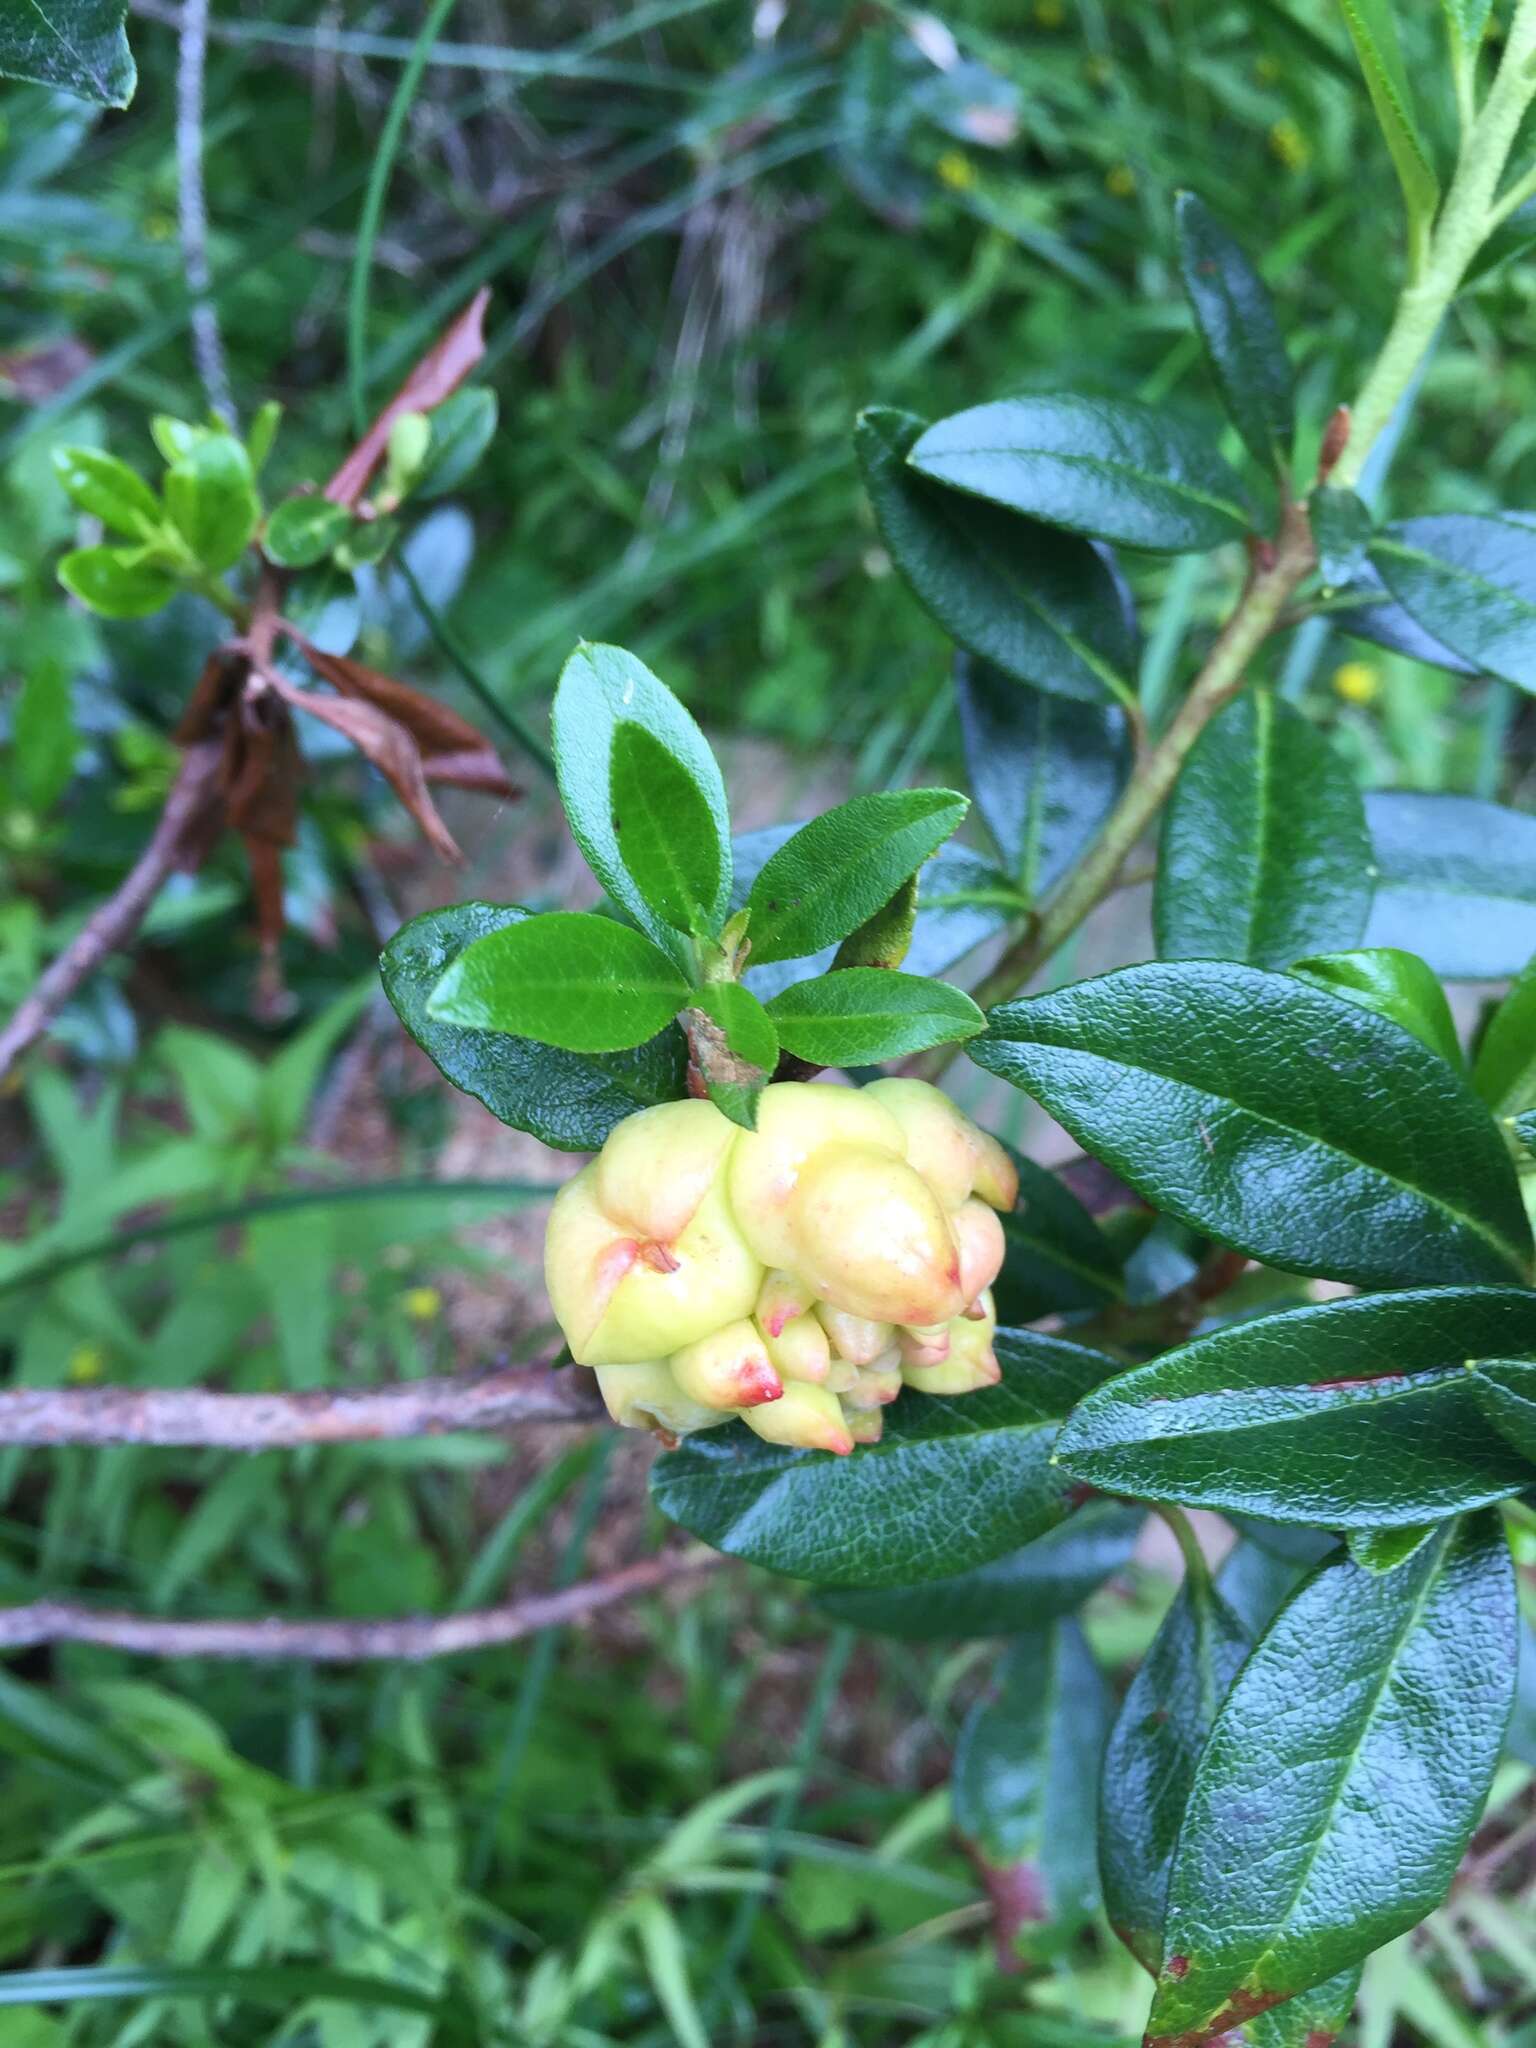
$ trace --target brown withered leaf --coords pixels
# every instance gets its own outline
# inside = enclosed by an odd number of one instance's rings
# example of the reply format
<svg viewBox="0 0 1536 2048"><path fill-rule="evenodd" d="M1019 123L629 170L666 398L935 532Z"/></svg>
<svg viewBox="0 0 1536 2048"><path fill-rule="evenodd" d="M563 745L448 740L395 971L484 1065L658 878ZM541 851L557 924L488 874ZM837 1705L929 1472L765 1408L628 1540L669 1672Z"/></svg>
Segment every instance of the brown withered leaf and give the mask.
<svg viewBox="0 0 1536 2048"><path fill-rule="evenodd" d="M0 353L0 392L28 404L40 404L56 396L91 367L95 357L85 343L72 335L39 346Z"/></svg>
<svg viewBox="0 0 1536 2048"><path fill-rule="evenodd" d="M420 748L405 726L372 704L344 697L328 697L296 687L275 670L263 670L263 681L292 707L326 723L342 733L382 773L440 856L456 863L464 858L438 812L427 787Z"/></svg>
<svg viewBox="0 0 1536 2048"><path fill-rule="evenodd" d="M521 794L508 778L489 742L474 726L449 707L393 677L373 669L349 657L327 654L295 633L293 637L310 665L344 696L369 702L403 725L412 734L422 754L429 779L445 781L509 798Z"/></svg>
<svg viewBox="0 0 1536 2048"><path fill-rule="evenodd" d="M483 323L490 297L489 289L483 286L440 338L417 363L324 488L324 496L331 501L354 509L387 451L390 432L395 420L404 412L428 412L445 401L471 373L485 353Z"/></svg>
<svg viewBox="0 0 1536 2048"><path fill-rule="evenodd" d="M491 747L486 743L476 750L428 755L424 759L424 771L429 782L440 783L466 790L508 798L519 797L523 791L508 780L504 767Z"/></svg>
<svg viewBox="0 0 1536 2048"><path fill-rule="evenodd" d="M188 747L219 732L224 718L245 680L249 666L245 655L221 646L209 655L172 736L177 745Z"/></svg>

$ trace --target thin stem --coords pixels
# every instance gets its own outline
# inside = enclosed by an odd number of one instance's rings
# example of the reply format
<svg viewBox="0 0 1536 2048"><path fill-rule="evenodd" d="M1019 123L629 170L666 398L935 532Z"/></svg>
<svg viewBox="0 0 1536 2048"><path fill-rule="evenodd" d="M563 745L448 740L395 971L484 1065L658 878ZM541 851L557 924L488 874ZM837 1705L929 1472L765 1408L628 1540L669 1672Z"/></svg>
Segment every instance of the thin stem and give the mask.
<svg viewBox="0 0 1536 2048"><path fill-rule="evenodd" d="M682 1579L701 1576L725 1562L723 1555L698 1546L645 1559L600 1577L493 1608L436 1616L417 1615L371 1621L303 1619L174 1620L53 1600L0 1609L0 1650L18 1650L56 1642L90 1643L154 1657L191 1656L264 1661L300 1658L320 1662L392 1661L418 1662L509 1643L564 1625Z"/></svg>
<svg viewBox="0 0 1536 2048"><path fill-rule="evenodd" d="M552 781L556 778L552 753L515 711L501 701L464 652L443 617L427 597L403 550L397 555L396 564L419 613L438 648L492 719L515 741Z"/></svg>
<svg viewBox="0 0 1536 2048"><path fill-rule="evenodd" d="M1150 749L1097 842L1061 888L972 992L984 1010L1012 995L1073 933L1114 885L1123 863L1160 810L1186 758L1211 718L1241 690L1249 663L1276 624L1297 587L1316 563L1304 509L1293 503L1286 507L1279 541L1268 564L1257 569L1185 699L1161 739ZM943 1046L912 1064L907 1071L929 1079L944 1071L958 1050Z"/></svg>
<svg viewBox="0 0 1536 2048"><path fill-rule="evenodd" d="M24 1052L44 1033L76 991L111 954L129 943L138 931L169 875L190 858L219 803L220 748L217 742L204 742L186 749L179 772L147 846L112 897L98 909L43 974L0 1033L0 1081Z"/></svg>
<svg viewBox="0 0 1536 2048"><path fill-rule="evenodd" d="M434 1434L502 1429L525 1423L579 1423L600 1420L604 1409L587 1372L520 1368L483 1374L429 1378L376 1387L240 1393L191 1388L145 1388L109 1385L0 1389L0 1444L39 1447L127 1445L216 1447L253 1451L317 1444L415 1438Z"/></svg>
<svg viewBox="0 0 1536 2048"><path fill-rule="evenodd" d="M234 431L238 425L226 366L207 251L207 219L203 175L203 130L204 78L208 32L208 0L187 0L181 12L176 93L176 139L179 224L184 273L192 298L190 321L194 358L211 410Z"/></svg>
<svg viewBox="0 0 1536 2048"><path fill-rule="evenodd" d="M1490 210L1489 219L1490 228L1500 225L1536 194L1536 166L1533 166L1501 195Z"/></svg>
<svg viewBox="0 0 1536 2048"><path fill-rule="evenodd" d="M1154 1510L1169 1528L1177 1541L1184 1564L1186 1576L1190 1583L1203 1589L1209 1586L1211 1577L1209 1566L1192 1525L1183 1510L1171 1504L1155 1504Z"/></svg>
<svg viewBox="0 0 1536 2048"><path fill-rule="evenodd" d="M1464 140L1457 168L1433 234L1426 264L1401 293L1393 324L1353 409L1351 437L1331 480L1338 489L1356 488L1373 444L1386 425L1477 250L1497 218L1494 198L1522 119L1536 91L1536 0L1519 0L1492 88Z"/></svg>

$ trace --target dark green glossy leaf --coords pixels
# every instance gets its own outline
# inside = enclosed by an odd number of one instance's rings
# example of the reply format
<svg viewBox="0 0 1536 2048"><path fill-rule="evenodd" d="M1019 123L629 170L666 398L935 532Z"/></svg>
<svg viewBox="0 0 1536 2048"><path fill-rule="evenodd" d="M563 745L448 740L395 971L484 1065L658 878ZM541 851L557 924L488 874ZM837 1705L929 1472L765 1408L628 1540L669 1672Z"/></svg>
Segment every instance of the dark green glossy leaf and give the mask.
<svg viewBox="0 0 1536 2048"><path fill-rule="evenodd" d="M1175 785L1163 824L1153 911L1158 950L1164 958L1215 957L1280 968L1309 952L1348 948L1362 936L1372 897L1371 848L1361 796L1348 765L1304 715L1266 690L1241 695L1212 721L1191 751Z"/></svg>
<svg viewBox="0 0 1536 2048"><path fill-rule="evenodd" d="M127 0L0 0L0 75L58 89L103 106L123 109L130 103L136 84L136 69L124 29Z"/></svg>
<svg viewBox="0 0 1536 2048"><path fill-rule="evenodd" d="M817 1595L817 1605L836 1618L866 1630L917 1640L1009 1635L1073 1612L1102 1582L1129 1564L1144 1517L1138 1510L1107 1502L1094 1502L1054 1529L1016 1550L959 1575L913 1586L882 1589L830 1588Z"/></svg>
<svg viewBox="0 0 1536 2048"><path fill-rule="evenodd" d="M1488 1022L1478 1046L1473 1072L1473 1084L1494 1115L1509 1119L1536 1105L1536 957L1524 968Z"/></svg>
<svg viewBox="0 0 1536 2048"><path fill-rule="evenodd" d="M1365 940L1368 946L1395 946L1421 955L1438 975L1450 979L1496 979L1516 975L1536 951L1536 819L1498 804L1463 796L1378 791L1365 798L1379 875Z"/></svg>
<svg viewBox="0 0 1536 2048"><path fill-rule="evenodd" d="M1110 699L1134 703L1134 635L1127 627L1109 568L1087 541L927 481L905 460L925 430L925 422L910 414L880 407L860 415L854 443L882 539L905 583L952 639L1011 678L1049 692L1101 704Z"/></svg>
<svg viewBox="0 0 1536 2048"><path fill-rule="evenodd" d="M573 834L586 860L611 898L631 914L643 930L681 961L686 944L650 904L627 867L614 824L610 798L614 737L622 724L641 724L675 757L703 795L722 846L717 914L723 915L730 888L727 805L718 763L696 724L672 692L633 655L618 647L581 643L564 666L552 710L552 734L560 794Z"/></svg>
<svg viewBox="0 0 1536 2048"><path fill-rule="evenodd" d="M143 549L99 545L74 550L62 557L57 570L60 583L87 608L109 619L134 619L146 617L162 608L177 591L176 580L163 569L143 562Z"/></svg>
<svg viewBox="0 0 1536 2048"><path fill-rule="evenodd" d="M1126 1694L1105 1752L1099 1856L1106 1912L1115 1933L1154 1976L1160 1963L1168 1884L1181 1825L1199 1760L1221 1704L1251 1645L1251 1635L1209 1582L1185 1578Z"/></svg>
<svg viewBox="0 0 1536 2048"><path fill-rule="evenodd" d="M1006 1954L1031 1922L1050 1923L1054 1935L1069 1934L1093 1916L1101 1902L1095 1855L1098 1769L1112 1711L1111 1695L1080 1630L1068 1620L1019 1635L1002 1656L991 1686L967 1716L957 1744L952 1779L954 1825L983 1867L999 1922L999 1946Z"/></svg>
<svg viewBox="0 0 1536 2048"><path fill-rule="evenodd" d="M1129 772L1131 751L1127 722L1115 706L1078 704L1019 684L986 663L961 654L956 663L955 687L967 768L975 804L1023 896L1032 901L1066 871L1092 840L1117 798Z"/></svg>
<svg viewBox="0 0 1536 2048"><path fill-rule="evenodd" d="M1495 1516L1451 1522L1399 1571L1373 1575L1346 1561L1322 1565L1281 1611L1233 1684L1199 1765L1171 1877L1163 1961L1148 2031L1148 2043L1197 2042L1335 1976L1417 1922L1442 1899L1481 1810L1495 1767L1516 1680L1516 1608L1509 1552Z"/></svg>
<svg viewBox="0 0 1536 2048"><path fill-rule="evenodd" d="M1044 521L1127 546L1165 552L1200 551L1243 537L1250 523L1240 484L1208 440L1164 411L1128 401L1069 396L1006 399L968 409L928 427L907 458L920 474Z"/></svg>
<svg viewBox="0 0 1536 2048"><path fill-rule="evenodd" d="M610 757L610 804L612 828L620 859L644 900L666 923L680 931L714 935L723 921L730 890L730 845L727 826L715 803L718 790L701 787L687 762L643 725L620 721L612 733Z"/></svg>
<svg viewBox="0 0 1536 2048"><path fill-rule="evenodd" d="M1452 514L1409 520L1392 525L1372 541L1371 559L1393 595L1422 627L1479 669L1529 690L1536 690L1536 533L1514 520L1470 514Z"/></svg>
<svg viewBox="0 0 1536 2048"><path fill-rule="evenodd" d="M1006 1246L1005 1263L993 1290L1000 1320L1008 1324L1026 1324L1048 1314L1095 1309L1124 1298L1123 1259L1094 1218L1058 1176L1029 1158L1014 1152L1020 1190L1014 1209L1002 1217Z"/></svg>
<svg viewBox="0 0 1536 2048"><path fill-rule="evenodd" d="M1281 1557L1252 1539L1240 1540L1226 1560L1217 1578L1217 1590L1250 1637L1256 1640L1310 1568L1310 1564ZM1328 1548L1337 1549L1335 1538L1326 1538Z"/></svg>
<svg viewBox="0 0 1536 2048"><path fill-rule="evenodd" d="M1460 1071L1464 1062L1450 1006L1438 978L1422 959L1399 949L1377 947L1324 955L1299 961L1293 971L1318 986L1345 997L1401 1025Z"/></svg>
<svg viewBox="0 0 1536 2048"><path fill-rule="evenodd" d="M579 1055L544 1046L524 1037L466 1029L437 1020L427 1013L427 1000L450 964L476 939L525 921L532 914L518 907L473 902L421 914L401 928L381 955L382 985L402 1024L450 1082L481 1101L500 1120L562 1150L595 1151L618 1122L638 1109L682 1097L686 1091L686 1046L675 1024L634 1050L599 1056Z"/></svg>
<svg viewBox="0 0 1536 2048"><path fill-rule="evenodd" d="M1181 274L1227 411L1254 460L1272 467L1283 464L1294 430L1293 377L1269 291L1237 242L1193 192L1180 192L1174 212Z"/></svg>
<svg viewBox="0 0 1536 2048"><path fill-rule="evenodd" d="M1498 1359L1469 1357L1466 1362L1474 1396L1485 1419L1493 1425L1503 1439L1531 1464L1536 1464L1536 1365L1529 1359L1512 1358Z"/></svg>
<svg viewBox="0 0 1536 2048"><path fill-rule="evenodd" d="M1309 517L1324 585L1330 587L1346 585L1356 578L1366 558L1374 524L1370 510L1356 493L1321 487L1313 492L1308 502Z"/></svg>
<svg viewBox="0 0 1536 2048"><path fill-rule="evenodd" d="M1228 1325L1121 1375L1090 1393L1063 1429L1057 1455L1074 1475L1095 1487L1155 1500L1229 1508L1285 1521L1345 1528L1395 1528L1424 1523L1505 1497L1528 1481L1526 1466L1482 1416L1470 1361L1536 1353L1536 1291L1511 1288L1449 1288L1347 1298Z"/></svg>
<svg viewBox="0 0 1536 2048"><path fill-rule="evenodd" d="M1408 655L1416 660L1462 675L1477 674L1476 668L1425 630L1409 612L1388 595L1386 587L1368 557L1359 563L1349 580L1349 595L1359 600L1354 608L1337 610L1330 615L1336 630Z"/></svg>
<svg viewBox="0 0 1536 2048"><path fill-rule="evenodd" d="M967 1043L971 1058L1034 1095L1085 1146L1161 1210L1269 1264L1370 1286L1524 1278L1532 1246L1508 1148L1467 1082L1398 1026L1356 1005L1283 976L1224 962L1186 961L1130 968L992 1011L988 1034Z"/></svg>
<svg viewBox="0 0 1536 2048"><path fill-rule="evenodd" d="M710 1099L726 1116L746 1130L755 1129L757 1100L772 1076L779 1057L779 1040L774 1024L756 997L739 983L711 983L693 991L681 1022L691 1031L701 1073Z"/></svg>
<svg viewBox="0 0 1536 2048"><path fill-rule="evenodd" d="M662 1029L689 997L689 986L664 953L641 934L606 918L586 913L551 912L504 927L473 942L447 969L428 1000L429 1018L465 1028L524 1036L574 1052L612 1052L639 1045Z"/></svg>
<svg viewBox="0 0 1536 2048"><path fill-rule="evenodd" d="M1411 220L1423 222L1434 215L1440 187L1418 124L1390 0L1338 0L1354 44L1376 117L1395 166Z"/></svg>
<svg viewBox="0 0 1536 2048"><path fill-rule="evenodd" d="M786 1049L824 1068L875 1064L971 1036L985 1028L984 1015L968 995L948 984L923 977L871 967L857 967L798 982L772 999L767 1010Z"/></svg>
<svg viewBox="0 0 1536 2048"><path fill-rule="evenodd" d="M231 568L252 539L262 514L250 460L244 445L229 434L220 432L201 437L166 473L164 491L167 513L198 563L216 574Z"/></svg>
<svg viewBox="0 0 1536 2048"><path fill-rule="evenodd" d="M756 876L749 894L751 959L759 964L808 956L846 936L884 906L899 887L959 826L969 805L964 795L941 789L881 791L857 797L810 821L772 853Z"/></svg>
<svg viewBox="0 0 1536 2048"><path fill-rule="evenodd" d="M1004 1376L996 1386L951 1399L908 1394L886 1411L884 1437L844 1458L769 1445L740 1425L691 1437L652 1468L652 1495L662 1512L720 1550L813 1583L880 1587L907 1586L954 1575L1010 1551L1053 1528L1068 1513L1071 1482L1050 1460L1060 1420L1113 1365L1098 1352L1031 1332L1006 1330L995 1341Z"/></svg>
<svg viewBox="0 0 1536 2048"><path fill-rule="evenodd" d="M74 503L111 530L137 542L149 539L164 523L165 511L149 484L128 465L98 449L61 445L52 450L52 465L59 482Z"/></svg>
<svg viewBox="0 0 1536 2048"><path fill-rule="evenodd" d="M280 566L291 568L309 567L321 561L351 529L353 521L349 508L318 496L287 498L274 509L267 521L262 546L269 559Z"/></svg>

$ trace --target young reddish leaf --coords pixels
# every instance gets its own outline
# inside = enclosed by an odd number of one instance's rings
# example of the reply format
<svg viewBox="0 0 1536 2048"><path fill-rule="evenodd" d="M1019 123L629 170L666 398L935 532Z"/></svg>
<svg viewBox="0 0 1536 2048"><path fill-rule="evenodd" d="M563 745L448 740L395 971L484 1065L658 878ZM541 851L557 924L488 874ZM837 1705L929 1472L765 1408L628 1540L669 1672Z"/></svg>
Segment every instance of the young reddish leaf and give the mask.
<svg viewBox="0 0 1536 2048"><path fill-rule="evenodd" d="M388 451L390 435L396 419L406 412L428 413L446 399L470 376L486 352L482 326L490 298L489 287L482 287L439 339L418 362L325 487L324 496L332 502L354 509Z"/></svg>

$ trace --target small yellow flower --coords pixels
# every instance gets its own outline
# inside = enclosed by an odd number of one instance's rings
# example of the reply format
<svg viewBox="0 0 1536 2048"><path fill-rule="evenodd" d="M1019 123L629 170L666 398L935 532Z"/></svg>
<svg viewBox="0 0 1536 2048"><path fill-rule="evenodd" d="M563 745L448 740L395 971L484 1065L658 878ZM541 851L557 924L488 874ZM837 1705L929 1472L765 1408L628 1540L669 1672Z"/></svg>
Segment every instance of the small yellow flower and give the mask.
<svg viewBox="0 0 1536 2048"><path fill-rule="evenodd" d="M1034 0L1033 17L1037 26L1051 30L1060 28L1065 23L1065 8L1062 0Z"/></svg>
<svg viewBox="0 0 1536 2048"><path fill-rule="evenodd" d="M972 189L977 182L978 175L976 167L970 158L961 150L948 150L939 158L936 166L937 174L941 181L954 190L963 191Z"/></svg>
<svg viewBox="0 0 1536 2048"><path fill-rule="evenodd" d="M100 1346L88 1343L78 1346L70 1355L67 1368L69 1380L76 1383L88 1383L102 1379L106 1365L106 1355Z"/></svg>
<svg viewBox="0 0 1536 2048"><path fill-rule="evenodd" d="M1091 53L1083 60L1083 73L1089 83L1095 86L1106 86L1114 76L1112 63L1105 57L1097 53Z"/></svg>
<svg viewBox="0 0 1536 2048"><path fill-rule="evenodd" d="M167 241L176 234L176 222L170 214L162 212L153 212L146 216L142 224L144 236L151 241Z"/></svg>
<svg viewBox="0 0 1536 2048"><path fill-rule="evenodd" d="M1137 189L1136 173L1126 164L1117 164L1110 169L1105 178L1105 188L1111 196L1121 199L1128 199L1134 196Z"/></svg>
<svg viewBox="0 0 1536 2048"><path fill-rule="evenodd" d="M1272 154L1289 170L1303 169L1310 160L1311 152L1310 144L1297 123L1289 118L1283 118L1273 124L1269 132L1269 143Z"/></svg>
<svg viewBox="0 0 1536 2048"><path fill-rule="evenodd" d="M438 1290L433 1286L421 1285L406 1290L402 1297L402 1305L407 1316L414 1321L427 1322L437 1317L441 1311L442 1299Z"/></svg>
<svg viewBox="0 0 1536 2048"><path fill-rule="evenodd" d="M1270 53L1261 53L1256 59L1254 65L1254 76L1263 83L1276 83L1282 75L1282 68L1278 60Z"/></svg>
<svg viewBox="0 0 1536 2048"><path fill-rule="evenodd" d="M1333 673L1332 684L1335 693L1348 703L1363 706L1374 702L1380 694L1382 685L1379 671L1373 664L1362 660L1351 660L1340 665Z"/></svg>

